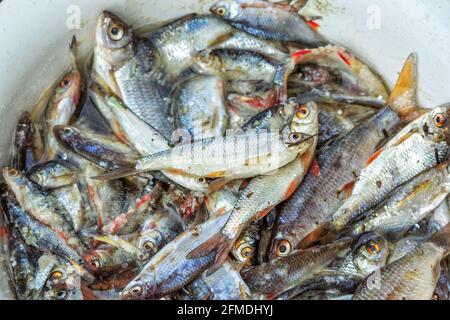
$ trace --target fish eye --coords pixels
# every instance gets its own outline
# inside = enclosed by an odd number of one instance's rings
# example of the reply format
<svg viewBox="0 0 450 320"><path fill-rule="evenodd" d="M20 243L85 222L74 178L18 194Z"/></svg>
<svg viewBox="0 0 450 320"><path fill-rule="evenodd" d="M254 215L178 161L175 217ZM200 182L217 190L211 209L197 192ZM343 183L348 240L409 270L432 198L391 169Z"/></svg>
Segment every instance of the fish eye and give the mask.
<svg viewBox="0 0 450 320"><path fill-rule="evenodd" d="M366 251L371 255L375 255L381 252L381 248L380 243L374 241L370 241L366 246Z"/></svg>
<svg viewBox="0 0 450 320"><path fill-rule="evenodd" d="M227 12L226 8L222 6L220 8L219 6L216 10L217 15L221 16L225 16L225 15Z"/></svg>
<svg viewBox="0 0 450 320"><path fill-rule="evenodd" d="M133 287L129 290L130 293L134 295L138 295L142 294L143 290L141 286L137 285Z"/></svg>
<svg viewBox="0 0 450 320"><path fill-rule="evenodd" d="M151 241L147 241L143 244L143 248L148 251L152 251L154 250L154 246L152 242Z"/></svg>
<svg viewBox="0 0 450 320"><path fill-rule="evenodd" d="M434 123L436 126L436 127L440 128L444 126L446 122L447 118L444 114L440 113L438 114L436 114L434 118Z"/></svg>
<svg viewBox="0 0 450 320"><path fill-rule="evenodd" d="M276 251L276 255L280 257L288 256L291 253L292 247L291 243L287 240L282 240L277 244Z"/></svg>
<svg viewBox="0 0 450 320"><path fill-rule="evenodd" d="M15 169L9 169L8 172L9 175L15 177L19 175L19 171Z"/></svg>
<svg viewBox="0 0 450 320"><path fill-rule="evenodd" d="M254 253L254 251L252 247L251 246L247 246L243 248L242 247L241 253L240 251L242 257L249 259L253 257Z"/></svg>
<svg viewBox="0 0 450 320"><path fill-rule="evenodd" d="M205 182L205 178L201 177L197 180L201 183L204 183Z"/></svg>
<svg viewBox="0 0 450 320"><path fill-rule="evenodd" d="M309 115L309 108L305 106L301 106L303 107L300 107L297 113L297 117L301 118L305 118L306 117Z"/></svg>
<svg viewBox="0 0 450 320"><path fill-rule="evenodd" d="M112 25L111 25L108 31L108 34L111 40L116 41L117 41L121 40L124 36L125 32L123 26L122 26L118 24L114 24Z"/></svg>
<svg viewBox="0 0 450 320"><path fill-rule="evenodd" d="M291 132L289 135L289 139L292 143L296 143L302 138L302 134L301 134L297 132Z"/></svg>
<svg viewBox="0 0 450 320"><path fill-rule="evenodd" d="M56 293L56 297L58 300L62 300L66 299L67 295L67 291L65 290L60 290Z"/></svg>
<svg viewBox="0 0 450 320"><path fill-rule="evenodd" d="M71 84L71 79L69 77L65 77L60 83L59 85L61 88L65 88Z"/></svg>

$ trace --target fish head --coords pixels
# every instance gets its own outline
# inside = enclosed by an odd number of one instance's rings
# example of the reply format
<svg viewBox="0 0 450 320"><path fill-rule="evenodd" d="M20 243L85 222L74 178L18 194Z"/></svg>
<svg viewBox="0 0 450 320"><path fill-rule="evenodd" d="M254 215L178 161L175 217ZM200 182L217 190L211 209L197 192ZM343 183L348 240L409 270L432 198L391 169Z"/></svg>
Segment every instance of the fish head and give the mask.
<svg viewBox="0 0 450 320"><path fill-rule="evenodd" d="M448 143L450 142L450 136L449 132L450 122L450 104L445 105L441 106L435 108L426 114L421 120L419 130L421 134L427 138L432 140L436 142L445 141Z"/></svg>
<svg viewBox="0 0 450 320"><path fill-rule="evenodd" d="M362 274L366 275L370 274L375 271L386 265L387 260L389 253L388 243L382 236L375 233L370 232L361 235L356 244L354 248L353 257L354 262L355 266Z"/></svg>
<svg viewBox="0 0 450 320"><path fill-rule="evenodd" d="M77 70L72 70L63 76L55 87L53 97L53 103L58 105L63 104L68 104L74 108L78 105L80 97L81 92L82 78L80 72Z"/></svg>
<svg viewBox="0 0 450 320"><path fill-rule="evenodd" d="M158 244L158 237L160 237L159 233L155 230L150 230L150 231L140 237L138 241L138 245L137 246L139 250L146 254L146 259L140 259L143 260L147 260L148 258L156 253L158 249L157 242Z"/></svg>
<svg viewBox="0 0 450 320"><path fill-rule="evenodd" d="M99 249L88 252L83 256L84 264L89 270L95 274L98 274L103 272L111 263L111 254L108 250Z"/></svg>
<svg viewBox="0 0 450 320"><path fill-rule="evenodd" d="M313 102L306 103L308 104L297 105L296 111L288 125L284 128L283 133L285 145L290 148L296 148L301 150L305 150L313 144L315 138L318 134L319 125L318 118L318 109L317 104Z"/></svg>
<svg viewBox="0 0 450 320"><path fill-rule="evenodd" d="M80 130L76 128L71 126L62 125L58 125L53 128L53 132L55 136L59 143L61 143L64 147L68 147L73 145L80 141L82 136Z"/></svg>
<svg viewBox="0 0 450 320"><path fill-rule="evenodd" d="M234 0L221 0L214 4L210 7L210 12L216 16L222 19L227 20L232 20L236 19L239 15L241 11L241 7L239 3Z"/></svg>
<svg viewBox="0 0 450 320"><path fill-rule="evenodd" d="M149 281L148 274L146 278L142 278L139 276L131 281L122 291L120 295L121 300L133 300L150 299L155 297L156 288L156 284L154 284L154 281Z"/></svg>
<svg viewBox="0 0 450 320"><path fill-rule="evenodd" d="M16 146L31 146L33 142L34 136L36 132L36 129L31 119L31 116L29 112L23 112L18 122L15 137L15 142Z"/></svg>
<svg viewBox="0 0 450 320"><path fill-rule="evenodd" d="M96 26L95 47L95 53L100 55L109 63L114 66L120 63L129 56L133 49L133 43L134 37L132 28L115 15L107 11L103 11L98 17Z"/></svg>
<svg viewBox="0 0 450 320"><path fill-rule="evenodd" d="M195 61L191 68L195 72L201 74L213 74L217 70L221 70L222 62L220 55L216 54L215 50L203 50L195 57L194 61Z"/></svg>

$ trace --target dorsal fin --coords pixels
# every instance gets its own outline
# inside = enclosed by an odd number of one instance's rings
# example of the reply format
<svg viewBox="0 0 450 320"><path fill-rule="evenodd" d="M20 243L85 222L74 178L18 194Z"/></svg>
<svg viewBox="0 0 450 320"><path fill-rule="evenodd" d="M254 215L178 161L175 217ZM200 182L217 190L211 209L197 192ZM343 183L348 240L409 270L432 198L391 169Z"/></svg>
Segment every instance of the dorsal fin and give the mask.
<svg viewBox="0 0 450 320"><path fill-rule="evenodd" d="M418 111L417 100L417 57L415 53L412 53L407 59L399 76L396 84L388 100L387 104L391 108L402 118L410 118L412 114Z"/></svg>

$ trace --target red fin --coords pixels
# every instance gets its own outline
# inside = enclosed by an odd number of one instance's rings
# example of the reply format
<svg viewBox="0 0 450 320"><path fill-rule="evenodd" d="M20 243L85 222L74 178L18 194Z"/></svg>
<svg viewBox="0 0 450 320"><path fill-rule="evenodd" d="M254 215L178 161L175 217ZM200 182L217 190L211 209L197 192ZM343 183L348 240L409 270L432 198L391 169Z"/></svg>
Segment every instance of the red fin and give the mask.
<svg viewBox="0 0 450 320"><path fill-rule="evenodd" d="M337 195L339 196L342 194L344 195L344 199L348 198L351 194L354 186L356 182L356 180L352 180L344 185L337 191Z"/></svg>
<svg viewBox="0 0 450 320"><path fill-rule="evenodd" d="M349 66L351 66L351 62L350 61L342 52L339 51L337 52L340 58Z"/></svg>
<svg viewBox="0 0 450 320"><path fill-rule="evenodd" d="M380 148L380 149L376 151L376 152L372 154L366 162L366 166L370 165L381 153L383 150L383 148Z"/></svg>
<svg viewBox="0 0 450 320"><path fill-rule="evenodd" d="M320 29L320 24L319 24L316 22L312 20L308 20L310 21L307 21L307 23L312 29L317 30L319 27Z"/></svg>
<svg viewBox="0 0 450 320"><path fill-rule="evenodd" d="M318 162L316 158L314 158L312 165L310 169L310 170L315 177L319 177L320 175L320 168Z"/></svg>
<svg viewBox="0 0 450 320"><path fill-rule="evenodd" d="M190 252L187 257L190 259L205 256L214 251L216 252L215 260L212 266L207 270L207 276L213 273L221 266L228 256L228 254L232 248L233 242L226 238L222 233L223 232L219 232L195 249Z"/></svg>

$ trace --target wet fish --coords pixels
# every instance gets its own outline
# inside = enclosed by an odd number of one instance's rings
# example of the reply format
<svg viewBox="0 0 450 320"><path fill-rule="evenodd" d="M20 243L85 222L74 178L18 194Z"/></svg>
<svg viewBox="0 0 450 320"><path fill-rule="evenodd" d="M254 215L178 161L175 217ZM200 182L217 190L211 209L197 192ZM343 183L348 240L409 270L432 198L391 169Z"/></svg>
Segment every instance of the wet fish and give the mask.
<svg viewBox="0 0 450 320"><path fill-rule="evenodd" d="M93 250L86 252L83 256L85 263L89 270L95 274L109 274L114 273L121 272L133 269L137 264L136 256L126 251L119 248L108 245L101 245L101 246Z"/></svg>
<svg viewBox="0 0 450 320"><path fill-rule="evenodd" d="M370 159L369 164L361 172L354 185L351 195L333 215L331 222L331 229L340 230L350 221L358 217L364 212L373 208L377 205L393 190L422 172L435 166L446 159L448 147L446 140L449 110L450 106L444 106L435 108L410 124L396 135ZM365 192L372 189L372 192Z"/></svg>
<svg viewBox="0 0 450 320"><path fill-rule="evenodd" d="M172 126L168 121L166 116L168 105L166 101L169 83L161 64L161 57L150 42L135 36L131 28L116 16L109 12L105 11L97 19L93 67L93 80L104 87L108 87L112 92L123 100L125 104L143 120L158 130L165 138L171 138Z"/></svg>
<svg viewBox="0 0 450 320"><path fill-rule="evenodd" d="M403 236L411 227L431 214L446 198L450 192L449 183L449 162L447 161L424 172L397 189L377 208L373 210L361 221L356 223L352 228L354 235L364 232L374 231L385 235L389 240L395 240Z"/></svg>
<svg viewBox="0 0 450 320"><path fill-rule="evenodd" d="M227 127L228 119L224 94L224 83L222 79L214 76L195 76L180 83L175 87L171 97L171 112L174 118L174 124L177 129L186 129L194 141L223 135Z"/></svg>
<svg viewBox="0 0 450 320"><path fill-rule="evenodd" d="M27 173L30 180L34 182L43 188L48 189L54 189L62 187L67 186L74 183L78 180L78 169L73 165L66 161L58 160L55 160L39 164L32 167L30 171Z"/></svg>
<svg viewBox="0 0 450 320"><path fill-rule="evenodd" d="M21 115L17 124L14 143L14 152L12 161L12 165L20 170L24 170L27 171L37 163L42 155L43 151L43 144L39 129L32 119L30 113L25 111Z"/></svg>
<svg viewBox="0 0 450 320"><path fill-rule="evenodd" d="M9 237L9 229L6 223L5 218L6 218L1 205L0 205L0 270L0 299L5 300L12 300L16 299L16 295L14 287L14 283L11 276L11 269L9 251L8 247Z"/></svg>
<svg viewBox="0 0 450 320"><path fill-rule="evenodd" d="M93 132L89 132L70 126L54 126L54 134L58 142L62 146L67 150L76 154L94 163L100 167L106 169L117 169L127 165L131 162L138 156L136 152L126 145L116 140L104 135L99 135Z"/></svg>
<svg viewBox="0 0 450 320"><path fill-rule="evenodd" d="M75 248L79 248L82 245L69 222L70 218L69 214L60 207L59 207L55 198L47 192L42 190L29 180L28 180L24 174L15 169L5 168L3 170L3 177L23 210L27 212L41 223L52 228L57 233L66 240L69 244ZM39 223L29 220L36 224Z"/></svg>
<svg viewBox="0 0 450 320"><path fill-rule="evenodd" d="M274 132L268 131L251 131L203 140L189 144L178 145L169 150L154 154L138 160L131 170L118 170L98 176L97 179L111 179L135 174L139 172L159 170L165 170L177 174L208 178L221 178L234 179L250 177L267 173L282 167L292 161L300 154L304 153L310 146L316 133L318 124L314 120L317 116L316 104L309 104L298 107L297 112L292 118L293 119L280 130ZM224 154L223 150L231 150Z"/></svg>
<svg viewBox="0 0 450 320"><path fill-rule="evenodd" d="M81 288L81 275L76 268L69 264L59 264L53 268L41 295L43 300L83 300L83 294Z"/></svg>
<svg viewBox="0 0 450 320"><path fill-rule="evenodd" d="M375 299L380 300L431 300L440 274L440 261L450 253L450 243L449 239L450 225L448 225L429 240L415 248L402 258L380 269L379 278L375 286L371 281L370 276L358 289L352 298L355 300L371 300Z"/></svg>
<svg viewBox="0 0 450 320"><path fill-rule="evenodd" d="M223 19L236 28L263 39L292 42L301 45L305 45L315 47L322 46L326 44L325 40L307 24L307 22L293 9L289 5L278 4L257 0L221 0L212 6L210 10L213 14Z"/></svg>
<svg viewBox="0 0 450 320"><path fill-rule="evenodd" d="M375 233L365 233L359 237L358 241L354 244L351 252L341 261L335 266L338 272L351 274L357 277L363 278L384 266L385 266L389 255L389 243L381 236Z"/></svg>
<svg viewBox="0 0 450 320"><path fill-rule="evenodd" d="M161 297L176 291L183 287L193 280L213 263L214 259L214 252L204 257L193 259L189 259L186 257L191 251L209 238L221 229L230 215L224 215L219 215L197 226L188 229L171 242L165 246L154 256L147 263L141 271L124 289L121 294L121 299L153 299Z"/></svg>
<svg viewBox="0 0 450 320"><path fill-rule="evenodd" d="M70 219L71 226L72 226L75 232L79 232L85 227L90 225L90 220L86 213L85 206L81 192L78 184L75 183L68 186L63 187L53 190L52 194L55 198L58 203L58 206L62 208L67 212Z"/></svg>
<svg viewBox="0 0 450 320"><path fill-rule="evenodd" d="M245 266L250 266L255 264L258 246L258 243L260 239L260 225L259 221L255 221L247 226L236 241L231 251L232 255L241 263Z"/></svg>
<svg viewBox="0 0 450 320"><path fill-rule="evenodd" d="M266 299L274 299L280 294L294 287L303 281L313 276L314 274L323 270L325 266L338 256L343 254L348 250L352 240L347 238L335 242L331 244L309 249L297 251L288 256L279 258L257 266L242 270L241 274L244 280L253 292L262 294Z"/></svg>

